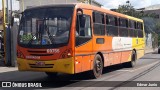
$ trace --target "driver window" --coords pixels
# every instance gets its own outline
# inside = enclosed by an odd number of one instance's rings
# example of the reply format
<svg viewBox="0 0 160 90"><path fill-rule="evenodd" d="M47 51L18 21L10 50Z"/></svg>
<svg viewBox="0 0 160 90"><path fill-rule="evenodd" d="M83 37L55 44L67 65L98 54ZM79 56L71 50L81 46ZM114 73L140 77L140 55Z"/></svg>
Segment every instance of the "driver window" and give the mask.
<svg viewBox="0 0 160 90"><path fill-rule="evenodd" d="M77 21L76 32L76 36L87 37L91 37L92 36L91 31L91 23L90 16L88 15L77 15Z"/></svg>

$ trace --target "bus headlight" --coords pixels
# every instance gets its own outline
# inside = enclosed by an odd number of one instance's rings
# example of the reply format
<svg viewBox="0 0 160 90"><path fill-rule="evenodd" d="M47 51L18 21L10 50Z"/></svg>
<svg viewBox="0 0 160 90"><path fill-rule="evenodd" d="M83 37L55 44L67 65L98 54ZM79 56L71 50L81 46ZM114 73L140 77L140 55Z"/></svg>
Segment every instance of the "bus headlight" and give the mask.
<svg viewBox="0 0 160 90"><path fill-rule="evenodd" d="M61 58L68 58L72 57L71 51L72 50L68 49L62 53L60 57Z"/></svg>

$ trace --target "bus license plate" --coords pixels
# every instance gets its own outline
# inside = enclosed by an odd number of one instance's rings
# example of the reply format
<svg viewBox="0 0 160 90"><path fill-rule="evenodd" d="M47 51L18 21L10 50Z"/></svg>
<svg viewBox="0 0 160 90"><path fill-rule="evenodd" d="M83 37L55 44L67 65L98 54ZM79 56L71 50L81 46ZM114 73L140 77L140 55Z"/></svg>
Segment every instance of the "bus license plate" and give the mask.
<svg viewBox="0 0 160 90"><path fill-rule="evenodd" d="M45 62L36 62L36 66L45 66Z"/></svg>

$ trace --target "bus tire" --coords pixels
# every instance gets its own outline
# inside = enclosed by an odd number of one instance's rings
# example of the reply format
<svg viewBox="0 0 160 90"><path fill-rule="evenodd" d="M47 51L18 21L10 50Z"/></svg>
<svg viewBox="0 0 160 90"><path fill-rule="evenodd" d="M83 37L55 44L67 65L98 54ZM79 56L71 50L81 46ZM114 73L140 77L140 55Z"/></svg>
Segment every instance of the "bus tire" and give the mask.
<svg viewBox="0 0 160 90"><path fill-rule="evenodd" d="M54 72L45 72L48 77L53 77L51 78L56 77L57 77L58 73Z"/></svg>
<svg viewBox="0 0 160 90"><path fill-rule="evenodd" d="M91 77L94 78L98 78L102 75L103 67L103 63L102 58L98 53L95 57L93 64L93 70L91 72Z"/></svg>
<svg viewBox="0 0 160 90"><path fill-rule="evenodd" d="M126 63L124 63L124 66L128 68L132 68L135 67L136 63L137 55L135 51L133 50L132 52L131 61Z"/></svg>

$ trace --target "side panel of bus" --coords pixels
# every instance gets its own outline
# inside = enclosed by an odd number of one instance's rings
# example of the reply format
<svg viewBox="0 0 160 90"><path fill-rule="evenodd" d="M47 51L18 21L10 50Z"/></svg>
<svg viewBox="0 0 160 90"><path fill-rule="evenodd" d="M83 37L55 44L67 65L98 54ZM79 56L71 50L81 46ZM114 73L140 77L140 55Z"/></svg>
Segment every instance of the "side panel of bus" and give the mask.
<svg viewBox="0 0 160 90"><path fill-rule="evenodd" d="M92 66L91 68L93 61L94 56L93 51L93 39L92 34L93 36L92 29L92 10L89 10L83 9L83 13L86 18L86 22L88 26L86 27L85 25L85 29L84 32L83 33L83 29L79 30L80 31L75 30L75 33L78 33L78 36L75 37L75 73L77 73L87 71L92 69ZM77 18L76 22L78 21L78 17L75 18ZM85 30L88 30L87 33ZM77 25L76 27L78 27Z"/></svg>

